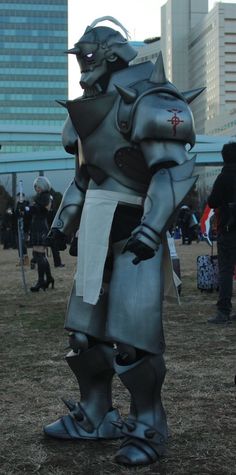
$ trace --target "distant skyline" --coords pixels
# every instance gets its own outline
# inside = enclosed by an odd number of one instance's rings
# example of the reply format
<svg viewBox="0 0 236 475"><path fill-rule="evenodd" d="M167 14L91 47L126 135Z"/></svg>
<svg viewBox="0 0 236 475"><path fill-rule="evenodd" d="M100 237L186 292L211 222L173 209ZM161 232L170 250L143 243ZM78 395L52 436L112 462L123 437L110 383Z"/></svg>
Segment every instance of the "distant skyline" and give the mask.
<svg viewBox="0 0 236 475"><path fill-rule="evenodd" d="M145 2L138 2L135 0L119 0L119 2L111 2L111 0L101 0L97 3L94 2L91 7L86 8L86 3L81 7L79 0L68 0L69 12L68 11L69 34L68 45L70 49L75 44L84 32L85 28L97 18L104 16L113 16L123 24L128 30L132 40L141 41L147 38L161 35L161 8L168 0L145 0ZM69 97L72 99L81 94L81 90L79 84L80 73L79 68L73 55L69 55ZM210 11L216 2L215 0L208 0L209 9ZM222 3L236 3L236 0L222 0ZM103 22L103 25L112 26L112 24Z"/></svg>

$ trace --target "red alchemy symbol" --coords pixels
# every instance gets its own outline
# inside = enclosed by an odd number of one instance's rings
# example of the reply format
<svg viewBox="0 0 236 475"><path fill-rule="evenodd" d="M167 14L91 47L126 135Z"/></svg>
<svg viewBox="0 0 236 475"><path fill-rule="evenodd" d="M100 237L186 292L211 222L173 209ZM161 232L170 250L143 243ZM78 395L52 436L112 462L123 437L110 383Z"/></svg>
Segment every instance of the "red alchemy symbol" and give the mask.
<svg viewBox="0 0 236 475"><path fill-rule="evenodd" d="M176 136L176 129L179 124L184 122L184 120L181 120L178 116L177 114L181 113L183 111L176 109L170 109L172 110L168 110L168 112L172 112L173 114L172 118L166 121L171 122L171 123L173 127L173 136Z"/></svg>

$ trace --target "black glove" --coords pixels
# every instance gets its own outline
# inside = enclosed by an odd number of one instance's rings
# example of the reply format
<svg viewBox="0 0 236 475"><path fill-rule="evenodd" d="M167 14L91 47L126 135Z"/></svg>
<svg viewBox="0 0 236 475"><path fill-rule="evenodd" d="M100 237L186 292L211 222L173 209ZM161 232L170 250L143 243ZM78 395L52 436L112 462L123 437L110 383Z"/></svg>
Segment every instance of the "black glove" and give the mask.
<svg viewBox="0 0 236 475"><path fill-rule="evenodd" d="M18 202L17 204L16 211L17 216L20 217L24 216L25 212L25 203Z"/></svg>
<svg viewBox="0 0 236 475"><path fill-rule="evenodd" d="M77 237L73 237L73 238L70 244L69 254L74 257L77 256L78 239Z"/></svg>
<svg viewBox="0 0 236 475"><path fill-rule="evenodd" d="M52 228L48 234L45 243L45 245L49 247L52 247L56 250L61 251L65 250L67 246L67 239L66 235L57 229L56 228Z"/></svg>
<svg viewBox="0 0 236 475"><path fill-rule="evenodd" d="M127 242L123 250L123 253L127 251L133 252L136 256L132 261L134 265L137 265L140 261L149 259L151 258L155 255L155 251L148 246L144 243L143 243L138 239L134 237L131 237Z"/></svg>
<svg viewBox="0 0 236 475"><path fill-rule="evenodd" d="M149 228L148 230L145 225L141 225L133 231L131 236L128 240L122 252L128 251L133 252L136 256L132 261L134 265L137 265L140 261L150 259L154 256L158 249L161 242L160 236L154 231ZM155 236L155 238L152 237Z"/></svg>

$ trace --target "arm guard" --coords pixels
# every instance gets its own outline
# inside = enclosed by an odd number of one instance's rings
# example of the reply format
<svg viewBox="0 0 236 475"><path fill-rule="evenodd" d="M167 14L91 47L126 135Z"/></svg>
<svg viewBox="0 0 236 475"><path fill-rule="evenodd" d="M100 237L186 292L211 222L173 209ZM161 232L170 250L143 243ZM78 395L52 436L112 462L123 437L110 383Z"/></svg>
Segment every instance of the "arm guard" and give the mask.
<svg viewBox="0 0 236 475"><path fill-rule="evenodd" d="M163 166L160 170L153 174L144 204L144 211L140 226L134 230L134 237L157 252L161 239L162 232L166 232L171 222L176 210L195 183L198 177L192 176L196 156L192 160L185 161L182 165L178 165L167 169Z"/></svg>
<svg viewBox="0 0 236 475"><path fill-rule="evenodd" d="M52 224L51 229L56 229L67 236L74 232L78 229L79 225L86 192L88 183L88 178L85 167L81 166L78 171L77 175L73 181L66 190L64 194L59 208L56 214Z"/></svg>
<svg viewBox="0 0 236 475"><path fill-rule="evenodd" d="M140 102L137 106L134 115L132 130L132 138L135 142L139 143L148 167L152 175L144 204L144 211L140 226L133 231L132 238L136 245L142 243L144 247L144 258L141 254L141 259L145 258L145 248L148 247L155 253L160 245L162 233L166 232L177 209L198 178L192 176L195 159L189 160L185 147L187 143L193 146L195 141L195 133L193 119L190 108L180 95L175 93L159 94L157 89L153 95L147 93L140 98Z"/></svg>

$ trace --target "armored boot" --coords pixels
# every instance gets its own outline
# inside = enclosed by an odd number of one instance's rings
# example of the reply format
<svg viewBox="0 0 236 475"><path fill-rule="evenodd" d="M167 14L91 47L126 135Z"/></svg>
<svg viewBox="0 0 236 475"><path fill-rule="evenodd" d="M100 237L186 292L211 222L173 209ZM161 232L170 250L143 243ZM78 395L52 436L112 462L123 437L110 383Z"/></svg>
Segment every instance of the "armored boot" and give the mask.
<svg viewBox="0 0 236 475"><path fill-rule="evenodd" d="M72 351L67 355L66 359L71 369L75 375L79 384L81 396L80 402L66 401L65 402L70 411L68 415L64 416L55 422L44 427L44 432L49 436L60 439L111 439L121 437L120 429L111 422L120 422L120 417L118 411L112 407L111 390L111 384L114 373L113 364L113 352L112 348L104 344L96 344L90 348L77 354Z"/></svg>
<svg viewBox="0 0 236 475"><path fill-rule="evenodd" d="M115 460L119 463L133 466L151 464L164 454L165 448L165 443L168 437L167 425L165 412L161 400L161 389L164 379L166 370L164 360L162 355L159 356L150 354L130 365L126 366L120 365L116 362L114 367L122 382L131 394L131 410L128 418L123 424L121 431L125 439L116 455Z"/></svg>

